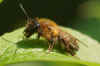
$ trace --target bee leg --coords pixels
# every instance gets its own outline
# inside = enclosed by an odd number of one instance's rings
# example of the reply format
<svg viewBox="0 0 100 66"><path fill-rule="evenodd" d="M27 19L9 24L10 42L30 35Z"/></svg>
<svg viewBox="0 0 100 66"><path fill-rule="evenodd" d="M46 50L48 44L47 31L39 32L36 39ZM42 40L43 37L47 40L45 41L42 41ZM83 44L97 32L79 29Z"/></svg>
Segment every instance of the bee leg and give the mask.
<svg viewBox="0 0 100 66"><path fill-rule="evenodd" d="M71 50L73 49L70 49L70 45L69 42L64 40L65 39L60 39L61 41L65 46L66 51L73 56L76 54Z"/></svg>
<svg viewBox="0 0 100 66"><path fill-rule="evenodd" d="M42 34L42 30L41 27L38 33L37 38L37 39L41 39L40 38Z"/></svg>
<svg viewBox="0 0 100 66"><path fill-rule="evenodd" d="M48 51L51 52L52 50L51 46L52 48L52 46L49 42L49 46Z"/></svg>
<svg viewBox="0 0 100 66"><path fill-rule="evenodd" d="M53 39L48 41L50 42L48 43L49 45L49 49L48 47L49 52L51 52L55 44L55 41Z"/></svg>
<svg viewBox="0 0 100 66"><path fill-rule="evenodd" d="M39 40L41 35L38 33L37 38Z"/></svg>
<svg viewBox="0 0 100 66"><path fill-rule="evenodd" d="M69 52L73 57L75 54L75 53L73 49L69 49L71 50L66 52Z"/></svg>
<svg viewBox="0 0 100 66"><path fill-rule="evenodd" d="M41 36L43 32L41 28L40 27L39 25L38 29L39 27L38 32L37 39L40 39L40 35Z"/></svg>

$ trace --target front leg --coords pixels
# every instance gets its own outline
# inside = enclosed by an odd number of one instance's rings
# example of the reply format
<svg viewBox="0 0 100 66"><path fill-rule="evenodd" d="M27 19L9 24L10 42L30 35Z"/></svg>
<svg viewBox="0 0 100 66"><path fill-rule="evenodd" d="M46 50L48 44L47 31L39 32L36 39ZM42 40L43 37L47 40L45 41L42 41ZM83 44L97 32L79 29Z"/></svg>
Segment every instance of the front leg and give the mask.
<svg viewBox="0 0 100 66"><path fill-rule="evenodd" d="M37 38L39 40L41 35L39 34L41 33L38 33Z"/></svg>
<svg viewBox="0 0 100 66"><path fill-rule="evenodd" d="M41 39L40 38L43 33L42 29L39 27L37 38L37 39Z"/></svg>

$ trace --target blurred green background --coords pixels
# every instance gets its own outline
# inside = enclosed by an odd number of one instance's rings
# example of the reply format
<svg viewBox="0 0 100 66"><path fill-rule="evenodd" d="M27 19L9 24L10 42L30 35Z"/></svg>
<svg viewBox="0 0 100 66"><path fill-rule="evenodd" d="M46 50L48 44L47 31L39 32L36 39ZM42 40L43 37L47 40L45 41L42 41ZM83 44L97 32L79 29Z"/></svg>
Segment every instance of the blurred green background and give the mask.
<svg viewBox="0 0 100 66"><path fill-rule="evenodd" d="M20 0L21 4L22 2L25 8L29 14L30 16L35 17L33 16L46 17L56 21L57 23L58 24L63 26L70 27L79 31L88 35L93 38L99 42L100 42L100 0ZM4 34L5 32L9 32L14 30L15 29L24 25L25 23L25 17L23 13L20 9L18 5L18 1L16 0L0 0L0 35ZM45 63L39 62L41 65ZM47 63L45 64L49 66L49 64ZM37 64L39 66L37 62L34 64Z"/></svg>

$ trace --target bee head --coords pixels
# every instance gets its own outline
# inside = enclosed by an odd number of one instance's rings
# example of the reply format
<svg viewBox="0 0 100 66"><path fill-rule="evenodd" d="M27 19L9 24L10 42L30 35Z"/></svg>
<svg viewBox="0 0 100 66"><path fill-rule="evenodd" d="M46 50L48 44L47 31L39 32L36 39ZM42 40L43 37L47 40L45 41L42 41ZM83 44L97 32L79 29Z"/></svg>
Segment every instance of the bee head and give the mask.
<svg viewBox="0 0 100 66"><path fill-rule="evenodd" d="M31 18L27 20L26 28L25 28L24 32L24 36L28 38L29 37L36 32L37 32L37 31L40 26L39 22L35 19L31 19Z"/></svg>
<svg viewBox="0 0 100 66"><path fill-rule="evenodd" d="M38 18L33 19L30 17L29 16L27 12L24 8L22 3L19 3L19 6L23 12L26 17L27 21L26 27L24 31L24 36L28 38L29 37L33 34L35 33L33 32L37 32L38 28L39 26L40 28L40 25L38 21Z"/></svg>

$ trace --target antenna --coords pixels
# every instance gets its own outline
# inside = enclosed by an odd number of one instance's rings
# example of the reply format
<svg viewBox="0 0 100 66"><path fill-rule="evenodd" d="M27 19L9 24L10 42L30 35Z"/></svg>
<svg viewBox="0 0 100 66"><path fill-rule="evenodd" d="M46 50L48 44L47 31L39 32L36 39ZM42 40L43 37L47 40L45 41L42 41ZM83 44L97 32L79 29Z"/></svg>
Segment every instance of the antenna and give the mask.
<svg viewBox="0 0 100 66"><path fill-rule="evenodd" d="M40 23L37 22L38 18L33 19L29 16L27 12L24 8L22 3L18 0L19 4L19 6L25 15L28 20L32 20L36 25Z"/></svg>
<svg viewBox="0 0 100 66"><path fill-rule="evenodd" d="M19 6L27 18L28 20L29 18L28 13L27 13L22 4L23 3L19 3Z"/></svg>

